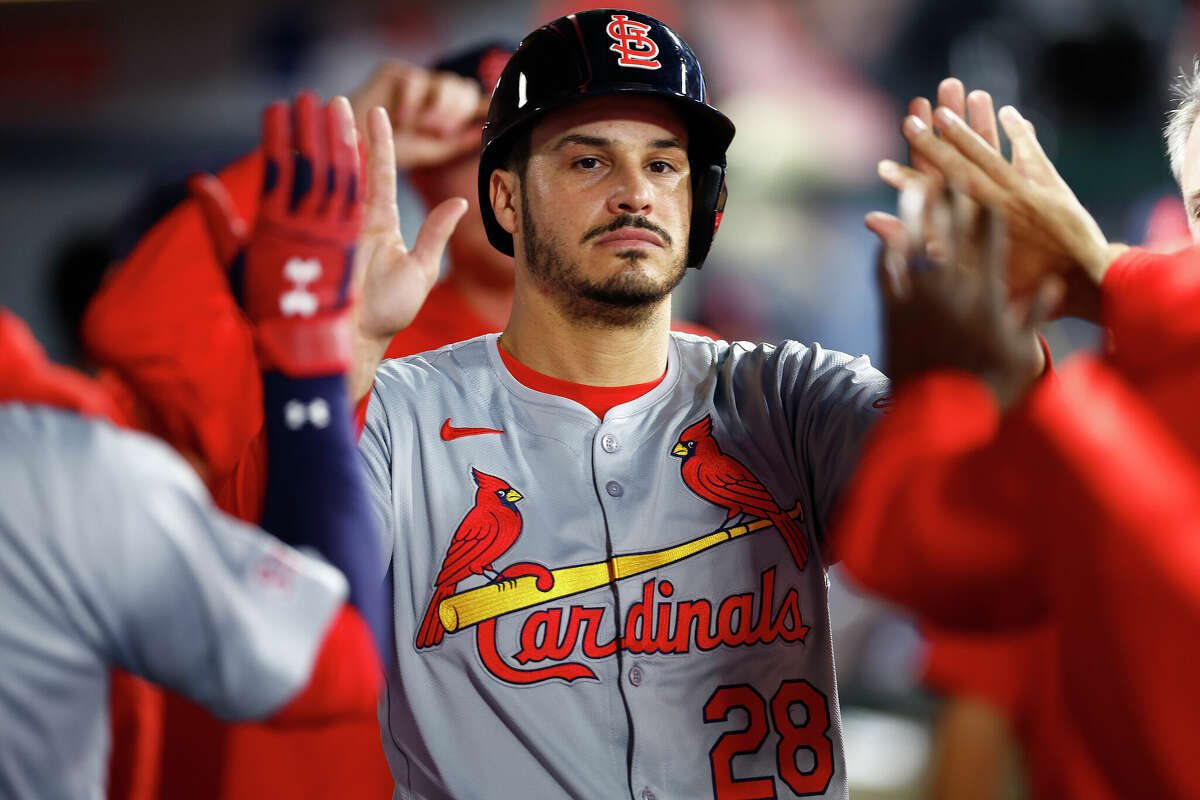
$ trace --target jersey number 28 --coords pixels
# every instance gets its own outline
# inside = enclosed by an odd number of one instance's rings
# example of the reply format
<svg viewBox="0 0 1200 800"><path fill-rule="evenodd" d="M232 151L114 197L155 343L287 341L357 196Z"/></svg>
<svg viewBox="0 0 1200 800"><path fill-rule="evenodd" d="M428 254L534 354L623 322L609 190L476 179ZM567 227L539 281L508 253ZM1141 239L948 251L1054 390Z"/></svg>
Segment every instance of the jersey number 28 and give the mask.
<svg viewBox="0 0 1200 800"><path fill-rule="evenodd" d="M776 751L778 775L796 795L819 795L826 790L834 773L833 744L829 736L830 720L827 698L806 680L789 680L782 683L770 701L769 720L780 736ZM704 705L704 719L706 723L727 721L734 708L746 711L747 723L745 729L724 733L709 752L716 800L765 800L776 797L774 778L770 777L734 778L732 761L736 755L757 752L769 735L768 706L762 695L747 684L719 686ZM795 762L799 750L810 751L813 763L808 771L801 771ZM803 707L803 723L794 722L792 711L796 706Z"/></svg>

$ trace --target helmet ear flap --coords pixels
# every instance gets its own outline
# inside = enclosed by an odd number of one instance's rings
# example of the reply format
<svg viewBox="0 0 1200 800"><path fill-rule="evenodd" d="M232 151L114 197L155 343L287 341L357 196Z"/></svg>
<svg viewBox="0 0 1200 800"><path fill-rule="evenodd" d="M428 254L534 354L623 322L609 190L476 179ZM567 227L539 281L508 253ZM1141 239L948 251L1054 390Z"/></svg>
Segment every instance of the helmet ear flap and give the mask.
<svg viewBox="0 0 1200 800"><path fill-rule="evenodd" d="M699 269L708 253L714 236L720 225L727 196L726 170L724 164L710 164L704 169L694 173L692 225L689 240L688 266Z"/></svg>

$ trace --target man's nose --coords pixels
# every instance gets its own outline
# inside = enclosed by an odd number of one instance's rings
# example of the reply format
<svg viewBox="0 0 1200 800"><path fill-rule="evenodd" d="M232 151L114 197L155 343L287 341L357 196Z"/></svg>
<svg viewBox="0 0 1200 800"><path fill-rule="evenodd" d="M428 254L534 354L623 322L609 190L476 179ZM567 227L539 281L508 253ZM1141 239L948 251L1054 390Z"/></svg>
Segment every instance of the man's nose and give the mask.
<svg viewBox="0 0 1200 800"><path fill-rule="evenodd" d="M608 199L608 211L613 214L628 213L646 215L652 210L652 189L649 178L640 165L629 165L618 170L613 174L614 184Z"/></svg>

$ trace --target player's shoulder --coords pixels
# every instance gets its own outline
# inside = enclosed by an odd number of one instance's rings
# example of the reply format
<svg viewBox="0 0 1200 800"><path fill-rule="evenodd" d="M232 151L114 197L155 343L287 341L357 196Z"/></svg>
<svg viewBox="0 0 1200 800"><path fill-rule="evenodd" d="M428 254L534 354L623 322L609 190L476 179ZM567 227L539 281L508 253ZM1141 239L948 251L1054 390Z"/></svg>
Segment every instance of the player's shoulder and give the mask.
<svg viewBox="0 0 1200 800"><path fill-rule="evenodd" d="M726 341L692 334L673 331L672 336L682 359L686 362L705 362L719 369L745 369L773 365L800 368L822 372L835 369L841 369L868 374L879 374L866 355L853 355L824 347L819 343L808 344L793 340L784 340L778 343L745 341Z"/></svg>
<svg viewBox="0 0 1200 800"><path fill-rule="evenodd" d="M377 370L367 414L368 424L376 416L394 417L400 414L422 418L429 414L439 414L447 401L452 397L477 398L486 394L499 382L488 350L495 350L495 334L488 334L420 353L384 361Z"/></svg>
<svg viewBox="0 0 1200 800"><path fill-rule="evenodd" d="M376 386L392 387L405 389L426 388L433 384L461 381L475 371L490 368L487 350L492 336L481 336L447 345L435 349L398 358L387 359L382 362L376 373Z"/></svg>
<svg viewBox="0 0 1200 800"><path fill-rule="evenodd" d="M200 479L181 457L165 443L150 435L118 427L108 421L49 406L19 403L0 404L0 449L6 461L14 459L26 470L76 486L85 484L106 486L106 492L119 492L123 486L141 491L170 484L196 495L205 492Z"/></svg>

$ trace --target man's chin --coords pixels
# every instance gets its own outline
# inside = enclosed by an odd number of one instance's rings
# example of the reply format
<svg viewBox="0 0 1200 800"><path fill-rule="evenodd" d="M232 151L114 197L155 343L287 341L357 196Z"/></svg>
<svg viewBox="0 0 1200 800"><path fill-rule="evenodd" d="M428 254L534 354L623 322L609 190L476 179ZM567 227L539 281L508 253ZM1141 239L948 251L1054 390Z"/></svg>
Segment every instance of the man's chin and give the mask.
<svg viewBox="0 0 1200 800"><path fill-rule="evenodd" d="M643 250L628 250L614 253L589 270L589 281L594 284L616 285L621 284L648 286L664 285L671 282L672 287L677 281L672 282L675 266L663 257L653 258Z"/></svg>

